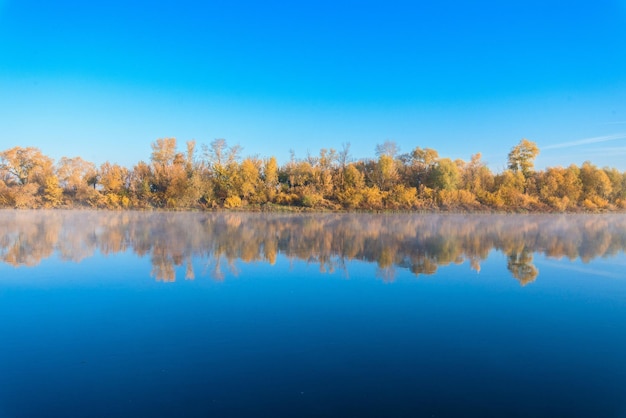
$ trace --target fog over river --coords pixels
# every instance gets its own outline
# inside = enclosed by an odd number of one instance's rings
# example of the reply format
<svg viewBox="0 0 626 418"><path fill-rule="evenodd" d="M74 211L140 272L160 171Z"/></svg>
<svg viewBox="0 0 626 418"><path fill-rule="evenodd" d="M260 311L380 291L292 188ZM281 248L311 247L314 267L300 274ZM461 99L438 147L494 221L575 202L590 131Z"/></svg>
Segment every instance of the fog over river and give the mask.
<svg viewBox="0 0 626 418"><path fill-rule="evenodd" d="M0 213L0 418L37 417L283 417L354 416L433 417L626 417L626 215L616 215L297 214L214 212L7 211Z"/></svg>

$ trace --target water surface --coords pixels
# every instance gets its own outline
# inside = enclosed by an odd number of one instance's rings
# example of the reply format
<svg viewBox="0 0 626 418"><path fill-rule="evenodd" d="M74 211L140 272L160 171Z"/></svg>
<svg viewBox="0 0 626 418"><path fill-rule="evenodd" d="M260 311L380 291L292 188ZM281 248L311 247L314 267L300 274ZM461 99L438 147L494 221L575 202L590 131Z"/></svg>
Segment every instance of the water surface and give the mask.
<svg viewBox="0 0 626 418"><path fill-rule="evenodd" d="M626 215L472 216L442 215L278 215L274 214L2 211L0 221L0 417L271 416L492 416L527 417L582 416L626 417Z"/></svg>

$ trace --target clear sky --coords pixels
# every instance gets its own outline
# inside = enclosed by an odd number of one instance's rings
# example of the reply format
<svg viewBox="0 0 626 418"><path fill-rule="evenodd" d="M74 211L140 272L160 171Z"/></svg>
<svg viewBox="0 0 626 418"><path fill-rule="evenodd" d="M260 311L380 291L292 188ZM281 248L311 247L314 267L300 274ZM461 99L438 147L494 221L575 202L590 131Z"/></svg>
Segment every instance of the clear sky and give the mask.
<svg viewBox="0 0 626 418"><path fill-rule="evenodd" d="M292 148L298 158L349 142L354 158L374 157L375 145L388 140L395 141L405 153L418 146L437 149L441 156L467 160L478 151L496 172L504 168L508 151L524 137L537 143L541 151L537 167L578 164L586 160L626 170L626 0L598 0L591 2L538 0L512 1L376 1L182 0L170 1L0 0L0 151L15 146L35 146L54 158L79 155L98 164L107 160L129 166L150 157L150 144L159 137L177 137L182 147L190 139L207 144L217 137L242 146L244 155L276 156L282 164Z"/></svg>

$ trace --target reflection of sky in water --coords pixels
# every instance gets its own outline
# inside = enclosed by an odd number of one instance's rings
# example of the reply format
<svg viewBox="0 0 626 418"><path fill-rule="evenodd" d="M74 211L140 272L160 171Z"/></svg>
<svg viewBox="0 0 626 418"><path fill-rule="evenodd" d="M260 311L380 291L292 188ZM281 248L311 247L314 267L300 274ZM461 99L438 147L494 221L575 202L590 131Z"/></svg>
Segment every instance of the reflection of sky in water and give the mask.
<svg viewBox="0 0 626 418"><path fill-rule="evenodd" d="M626 351L626 286L623 251L609 258L596 257L588 261L549 258L541 253L532 256L539 278L522 287L507 268L510 255L501 250L488 250L477 273L467 260L437 266L436 273L415 275L409 269L393 264L393 281L377 262L344 256L343 265L333 273L321 272L316 256L299 257L280 252L272 262L262 259L247 263L238 258L221 258L222 280L214 280L215 254L190 256L195 280L185 280L188 260L181 256L174 267L176 282L164 283L153 278L154 254L148 251L138 258L135 247L102 255L99 249L79 263L48 257L32 268L0 264L0 336L0 412L10 417L73 416L436 416L617 416L625 411L626 367L622 354ZM593 234L605 240L601 248L609 248L606 234L597 228ZM190 236L178 248L189 248ZM525 242L540 241L535 234ZM112 239L106 248L118 248Z"/></svg>

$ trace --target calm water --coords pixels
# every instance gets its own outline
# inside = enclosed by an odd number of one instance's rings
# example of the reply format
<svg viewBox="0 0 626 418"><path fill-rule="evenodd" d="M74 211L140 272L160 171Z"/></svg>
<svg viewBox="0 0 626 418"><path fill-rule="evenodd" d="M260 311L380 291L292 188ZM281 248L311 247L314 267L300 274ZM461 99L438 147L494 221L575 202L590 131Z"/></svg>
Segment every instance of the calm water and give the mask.
<svg viewBox="0 0 626 418"><path fill-rule="evenodd" d="M576 216L302 215L1 211L0 222L0 417L174 417L387 416L462 417L626 417L626 215Z"/></svg>

